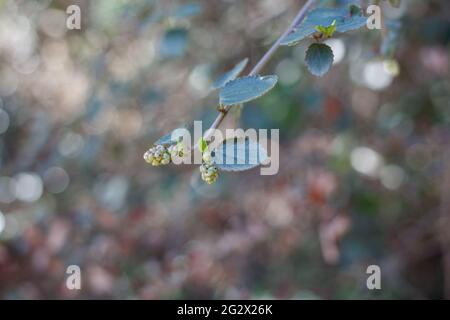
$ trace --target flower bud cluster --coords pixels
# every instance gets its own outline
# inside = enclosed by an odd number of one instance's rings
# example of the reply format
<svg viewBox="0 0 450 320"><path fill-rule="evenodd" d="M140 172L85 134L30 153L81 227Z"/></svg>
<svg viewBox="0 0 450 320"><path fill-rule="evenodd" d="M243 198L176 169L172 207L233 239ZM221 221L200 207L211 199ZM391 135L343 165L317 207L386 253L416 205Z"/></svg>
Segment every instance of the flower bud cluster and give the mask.
<svg viewBox="0 0 450 320"><path fill-rule="evenodd" d="M218 170L216 166L213 163L212 157L209 151L205 151L202 156L203 163L200 167L201 176L203 180L209 184L215 183L218 178Z"/></svg>
<svg viewBox="0 0 450 320"><path fill-rule="evenodd" d="M154 166L166 165L170 163L171 161L171 155L167 148L165 146L161 145L157 145L147 150L149 151L146 151L143 157L146 162Z"/></svg>

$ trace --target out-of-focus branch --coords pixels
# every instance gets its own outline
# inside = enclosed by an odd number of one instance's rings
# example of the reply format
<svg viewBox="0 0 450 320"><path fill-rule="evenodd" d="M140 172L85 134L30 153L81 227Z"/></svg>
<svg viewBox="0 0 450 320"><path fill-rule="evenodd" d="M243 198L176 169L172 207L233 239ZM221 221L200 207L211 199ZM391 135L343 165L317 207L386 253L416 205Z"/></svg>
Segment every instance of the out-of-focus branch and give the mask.
<svg viewBox="0 0 450 320"><path fill-rule="evenodd" d="M442 257L442 265L444 277L444 296L446 299L450 299L450 236L448 232L450 225L450 199L449 195L450 185L450 151L449 147L447 147L444 154L444 161L443 161L446 165L443 182L441 186L441 200L439 228L438 232L440 237Z"/></svg>

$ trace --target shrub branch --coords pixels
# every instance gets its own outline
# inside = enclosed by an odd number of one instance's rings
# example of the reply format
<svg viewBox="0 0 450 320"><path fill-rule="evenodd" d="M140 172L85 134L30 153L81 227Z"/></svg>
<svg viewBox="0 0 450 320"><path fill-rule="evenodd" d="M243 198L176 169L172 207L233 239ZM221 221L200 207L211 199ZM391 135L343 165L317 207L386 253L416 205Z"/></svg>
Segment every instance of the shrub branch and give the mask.
<svg viewBox="0 0 450 320"><path fill-rule="evenodd" d="M253 68L248 75L250 76L257 75L275 53L279 47L282 41L285 37L288 34L303 20L311 6L313 5L316 0L307 0L298 12L296 16L293 20L289 26L277 40L263 56ZM227 115L229 110L231 109L232 105L227 105L229 106L225 106L220 110L218 115L210 127L205 133L204 140L208 141L213 130L218 128L223 121Z"/></svg>

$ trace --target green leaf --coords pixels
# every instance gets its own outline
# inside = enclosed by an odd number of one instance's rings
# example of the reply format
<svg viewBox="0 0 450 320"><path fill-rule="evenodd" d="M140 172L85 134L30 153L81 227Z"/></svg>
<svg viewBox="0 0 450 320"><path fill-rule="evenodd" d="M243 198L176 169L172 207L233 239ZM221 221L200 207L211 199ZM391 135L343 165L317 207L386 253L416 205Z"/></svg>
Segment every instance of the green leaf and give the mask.
<svg viewBox="0 0 450 320"><path fill-rule="evenodd" d="M163 57L170 58L175 58L183 56L186 50L188 42L188 33L186 29L180 28L175 28L167 31L164 35L160 43L160 47L159 49L160 53Z"/></svg>
<svg viewBox="0 0 450 320"><path fill-rule="evenodd" d="M323 26L321 25L316 27L316 30L321 33L327 38L331 38L336 30L336 20L333 20L332 24L328 26Z"/></svg>
<svg viewBox="0 0 450 320"><path fill-rule="evenodd" d="M263 146L258 143L247 138L234 138L226 140L214 150L213 160L218 169L226 171L242 171L251 169L260 165L268 159L267 152Z"/></svg>
<svg viewBox="0 0 450 320"><path fill-rule="evenodd" d="M322 76L329 71L334 59L334 56L332 50L328 45L321 43L315 43L310 45L306 53L305 61L310 72L314 75L318 76Z"/></svg>
<svg viewBox="0 0 450 320"><path fill-rule="evenodd" d="M319 26L330 26L336 20L336 31L341 33L357 29L365 25L367 20L362 14L362 10L358 7L354 5L347 8L343 7L339 8L319 8L311 11L305 18L302 23L298 26L282 40L281 45L287 45L291 46L297 44L304 39L316 33Z"/></svg>
<svg viewBox="0 0 450 320"><path fill-rule="evenodd" d="M357 16L361 16L363 15L363 11L362 10L359 6L353 4L351 5L350 5L349 9L351 17L352 16L357 15Z"/></svg>
<svg viewBox="0 0 450 320"><path fill-rule="evenodd" d="M352 15L354 16L347 17L337 22L336 31L336 32L341 33L343 33L361 28L362 27L366 26L367 22L367 18L364 16L356 15Z"/></svg>
<svg viewBox="0 0 450 320"><path fill-rule="evenodd" d="M318 8L310 11L301 24L294 29L294 31L289 34L285 37L281 43L283 45L289 45L289 46L298 44L302 40L312 35L317 31L315 27L322 25L330 25L333 21L341 18L346 15L347 11L345 8L340 8L336 9L332 8Z"/></svg>
<svg viewBox="0 0 450 320"><path fill-rule="evenodd" d="M201 137L198 142L198 144L200 152L204 153L204 152L208 150L208 145L204 138L202 137Z"/></svg>
<svg viewBox="0 0 450 320"><path fill-rule="evenodd" d="M222 87L227 83L230 81L235 79L243 70L246 66L248 62L248 58L245 58L233 67L232 69L221 76L211 85L211 89L213 90L218 89Z"/></svg>
<svg viewBox="0 0 450 320"><path fill-rule="evenodd" d="M166 134L157 140L154 144L157 145L171 145L176 144L180 141L181 141L184 135L184 134L188 132L188 129L182 127L180 128L175 129L169 133Z"/></svg>
<svg viewBox="0 0 450 320"><path fill-rule="evenodd" d="M234 105L247 102L256 99L260 97L266 93L274 87L278 80L278 76L274 75L268 76L249 76L236 79L229 82L221 89L219 96L221 105Z"/></svg>

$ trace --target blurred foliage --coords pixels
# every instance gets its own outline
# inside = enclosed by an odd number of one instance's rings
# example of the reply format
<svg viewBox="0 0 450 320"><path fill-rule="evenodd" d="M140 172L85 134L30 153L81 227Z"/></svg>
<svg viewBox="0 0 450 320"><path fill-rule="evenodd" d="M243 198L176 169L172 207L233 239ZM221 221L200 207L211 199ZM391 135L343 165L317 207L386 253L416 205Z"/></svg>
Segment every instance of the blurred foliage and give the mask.
<svg viewBox="0 0 450 320"><path fill-rule="evenodd" d="M319 299L334 298L450 298L450 202L450 162L449 1L404 0L398 9L381 0L384 29L356 31L326 42L334 51L334 67L321 79L310 75L303 63L308 42L293 48L281 48L263 72L279 76L278 85L264 97L246 104L240 117L229 117L225 126L280 128L280 173L274 176L259 176L259 169L238 174L224 173L213 187L203 184L195 166L148 167L141 154L165 132L200 119L208 126L216 115L217 95L209 92L213 80L247 56L252 67L287 25L300 4L293 0L201 1L113 0L1 0L0 13L0 297L7 299L40 298L265 298ZM366 289L366 267L371 264L380 265L383 275L381 292ZM66 266L78 264L82 271L82 291L65 289ZM82 30L67 30L65 8L72 3L81 6ZM354 2L366 7L368 1L327 1L319 1L322 6Z"/></svg>

